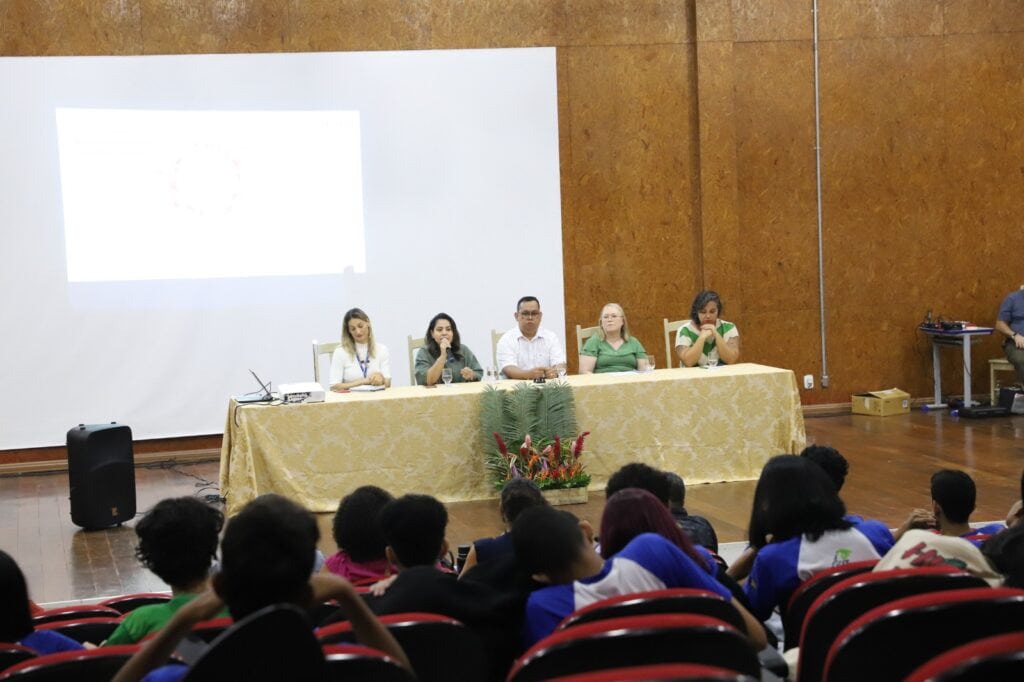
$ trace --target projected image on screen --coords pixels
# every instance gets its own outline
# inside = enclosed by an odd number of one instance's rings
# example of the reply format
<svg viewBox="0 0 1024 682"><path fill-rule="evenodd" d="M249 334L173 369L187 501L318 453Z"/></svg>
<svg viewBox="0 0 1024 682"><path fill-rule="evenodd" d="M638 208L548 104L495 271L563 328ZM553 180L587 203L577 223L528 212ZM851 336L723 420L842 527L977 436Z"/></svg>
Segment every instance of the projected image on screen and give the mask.
<svg viewBox="0 0 1024 682"><path fill-rule="evenodd" d="M366 271L359 113L355 111L168 111L58 108L56 112L68 281L79 282L254 277L327 274Z"/></svg>

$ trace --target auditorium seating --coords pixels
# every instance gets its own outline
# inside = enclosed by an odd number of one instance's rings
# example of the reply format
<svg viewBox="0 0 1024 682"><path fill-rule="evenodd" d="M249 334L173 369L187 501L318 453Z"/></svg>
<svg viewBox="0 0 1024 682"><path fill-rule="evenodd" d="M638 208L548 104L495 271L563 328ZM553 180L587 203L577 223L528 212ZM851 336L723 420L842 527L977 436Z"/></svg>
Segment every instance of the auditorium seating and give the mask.
<svg viewBox="0 0 1024 682"><path fill-rule="evenodd" d="M32 650L19 644L6 642L0 642L0 672L16 664L36 656L36 653Z"/></svg>
<svg viewBox="0 0 1024 682"><path fill-rule="evenodd" d="M875 608L856 619L842 631L832 644L827 657L823 679L829 682L839 682L904 678L925 662L941 653L968 642L999 634L1019 631L1024 620L1024 590L985 587L931 593L896 600Z"/></svg>
<svg viewBox="0 0 1024 682"><path fill-rule="evenodd" d="M189 682L223 682L227 680L300 680L323 679L326 673L326 664L323 652L302 610L290 604L277 604L260 609L233 625L214 641L209 649L200 656L190 668L184 679Z"/></svg>
<svg viewBox="0 0 1024 682"><path fill-rule="evenodd" d="M549 682L648 682L654 680L696 680L712 682L755 682L756 678L739 674L734 671L719 667L697 664L658 664L654 665L619 668L603 671L595 671L555 678Z"/></svg>
<svg viewBox="0 0 1024 682"><path fill-rule="evenodd" d="M139 649L138 645L123 645L50 654L30 658L7 669L0 676L1 682L66 682L70 680L77 682L108 682L128 659Z"/></svg>
<svg viewBox="0 0 1024 682"><path fill-rule="evenodd" d="M783 628L786 635L784 649L787 650L797 646L799 636L806 613L817 597L834 584L850 576L870 571L877 564L877 560L872 559L863 561L853 562L821 571L804 581L791 595L785 608L782 612L782 618Z"/></svg>
<svg viewBox="0 0 1024 682"><path fill-rule="evenodd" d="M120 616L114 617L85 618L74 620L57 621L35 626L35 630L55 630L68 637L82 643L100 644L108 638L120 624Z"/></svg>
<svg viewBox="0 0 1024 682"><path fill-rule="evenodd" d="M413 682L416 678L392 659L376 649L360 645L348 644L323 645L323 651L327 668L327 680L371 680L375 682Z"/></svg>
<svg viewBox="0 0 1024 682"><path fill-rule="evenodd" d="M118 596L101 601L100 605L108 607L116 610L122 614L128 613L142 606L164 603L170 601L171 595L167 593L146 592L148 593L137 593Z"/></svg>
<svg viewBox="0 0 1024 682"><path fill-rule="evenodd" d="M518 659L508 677L509 682L529 682L613 668L664 663L697 663L716 666L760 678L760 667L756 653L746 637L730 625L718 619L701 615L659 614L606 619L578 625L557 631L537 643Z"/></svg>
<svg viewBox="0 0 1024 682"><path fill-rule="evenodd" d="M92 605L80 605L68 606L44 610L32 618L33 624L37 626L53 622L77 620L89 618L118 618L122 612L104 605L94 604Z"/></svg>
<svg viewBox="0 0 1024 682"><path fill-rule="evenodd" d="M730 624L740 632L745 632L745 626L741 615L731 603L715 593L704 590L685 588L667 589L614 596L594 603L578 610L566 617L559 625L559 629L604 619L638 615L673 614L690 614L711 616Z"/></svg>
<svg viewBox="0 0 1024 682"><path fill-rule="evenodd" d="M395 638L404 651L418 679L444 681L477 679L488 664L480 637L472 630L457 620L443 615L424 613L405 613L380 616L380 620ZM316 632L321 644L350 643L355 641L349 622L339 622L321 628Z"/></svg>
<svg viewBox="0 0 1024 682"><path fill-rule="evenodd" d="M941 654L930 660L908 676L907 682L987 682L995 680L1024 680L1024 630L1012 633L995 636L974 641Z"/></svg>
<svg viewBox="0 0 1024 682"><path fill-rule="evenodd" d="M833 585L816 599L808 611L799 636L800 652L797 679L814 680L821 679L829 647L844 628L869 610L900 598L926 593L987 586L984 580L950 566L944 567L914 568L864 573L849 577Z"/></svg>

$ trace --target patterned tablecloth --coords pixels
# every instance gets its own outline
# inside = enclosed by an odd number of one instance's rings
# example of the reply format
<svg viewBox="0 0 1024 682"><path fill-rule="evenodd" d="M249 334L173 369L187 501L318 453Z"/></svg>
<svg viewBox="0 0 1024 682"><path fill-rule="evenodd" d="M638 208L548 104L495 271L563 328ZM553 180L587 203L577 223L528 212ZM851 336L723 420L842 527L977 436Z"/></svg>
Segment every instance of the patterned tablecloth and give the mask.
<svg viewBox="0 0 1024 682"><path fill-rule="evenodd" d="M481 383L433 387L399 387L373 393L329 394L325 403L285 405L240 405L230 402L221 458L220 484L230 515L259 494L276 491L318 512L333 512L342 496L359 485L376 484L397 495L413 492L431 494L446 502L497 497L485 474L478 421ZM625 463L640 461L679 473L689 483L756 479L765 461L774 454L798 452L805 444L804 424L795 376L792 371L753 364L742 364L708 370L694 368L662 369L650 373L572 376L566 379L574 388L579 429L592 432L586 443L584 461L593 478L591 489L602 489L611 473ZM498 386L512 386L515 381L502 381Z"/></svg>

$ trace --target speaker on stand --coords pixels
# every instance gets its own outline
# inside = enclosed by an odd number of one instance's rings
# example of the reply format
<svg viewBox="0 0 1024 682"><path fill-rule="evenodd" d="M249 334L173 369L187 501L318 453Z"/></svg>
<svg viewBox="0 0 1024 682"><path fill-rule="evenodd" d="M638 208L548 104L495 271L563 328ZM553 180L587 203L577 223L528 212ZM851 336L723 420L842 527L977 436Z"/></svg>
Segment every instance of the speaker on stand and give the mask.
<svg viewBox="0 0 1024 682"><path fill-rule="evenodd" d="M67 432L67 446L71 517L74 524L88 530L107 528L132 519L136 512L136 496L131 427L113 422L109 424L80 425Z"/></svg>

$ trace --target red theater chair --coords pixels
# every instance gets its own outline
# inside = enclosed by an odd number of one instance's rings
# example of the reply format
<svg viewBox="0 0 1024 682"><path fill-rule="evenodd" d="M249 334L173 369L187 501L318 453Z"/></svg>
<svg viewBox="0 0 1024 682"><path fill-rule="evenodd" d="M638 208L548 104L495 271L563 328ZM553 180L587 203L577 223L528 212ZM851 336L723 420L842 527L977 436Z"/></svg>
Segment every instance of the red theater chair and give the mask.
<svg viewBox="0 0 1024 682"><path fill-rule="evenodd" d="M819 596L807 613L800 636L800 655L797 679L816 680L821 679L829 647L844 628L869 610L897 599L925 593L988 586L982 579L952 567L899 569L855 575L838 582Z"/></svg>
<svg viewBox="0 0 1024 682"><path fill-rule="evenodd" d="M716 618L700 615L661 614L600 620L556 631L533 646L517 661L508 677L509 682L528 682L609 669L663 663L695 663L716 666L759 678L760 666L756 653L746 637L730 625Z"/></svg>
<svg viewBox="0 0 1024 682"><path fill-rule="evenodd" d="M138 593L118 596L104 600L99 604L114 609L122 614L126 614L142 606L164 603L170 601L171 597L168 593Z"/></svg>
<svg viewBox="0 0 1024 682"><path fill-rule="evenodd" d="M815 574L806 580L794 591L781 614L785 636L784 649L787 650L797 646L804 619L810 606L823 592L836 583L850 576L871 571L878 562L872 559L829 568Z"/></svg>
<svg viewBox="0 0 1024 682"><path fill-rule="evenodd" d="M899 599L873 609L856 619L841 632L831 646L826 662L823 679L833 682L894 679L903 679L926 661L954 647L994 635L1019 631L1024 623L1024 590L985 587L938 592Z"/></svg>
<svg viewBox="0 0 1024 682"><path fill-rule="evenodd" d="M323 645L323 650L327 667L327 680L372 680L376 682L415 682L413 675L381 651L361 645L347 644Z"/></svg>
<svg viewBox="0 0 1024 682"><path fill-rule="evenodd" d="M995 680L1024 680L1024 632L1016 632L978 640L943 653L927 662L910 675L905 682L989 682Z"/></svg>
<svg viewBox="0 0 1024 682"><path fill-rule="evenodd" d="M638 615L673 614L684 614L705 615L717 618L731 625L741 632L745 632L745 625L741 615L731 603L719 595L705 590L684 588L667 589L614 596L591 604L576 611L565 618L559 625L559 629L604 619Z"/></svg>
<svg viewBox="0 0 1024 682"><path fill-rule="evenodd" d="M78 605L54 608L45 610L32 617L33 625L38 626L53 622L79 620L89 618L119 618L122 614L118 610L97 603L90 605Z"/></svg>
<svg viewBox="0 0 1024 682"><path fill-rule="evenodd" d="M139 645L123 645L58 653L34 657L12 666L0 674L0 679L4 682L66 682L70 680L77 682L108 682L131 656L139 649Z"/></svg>

